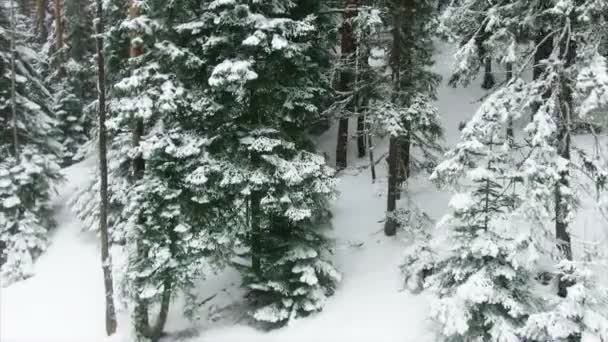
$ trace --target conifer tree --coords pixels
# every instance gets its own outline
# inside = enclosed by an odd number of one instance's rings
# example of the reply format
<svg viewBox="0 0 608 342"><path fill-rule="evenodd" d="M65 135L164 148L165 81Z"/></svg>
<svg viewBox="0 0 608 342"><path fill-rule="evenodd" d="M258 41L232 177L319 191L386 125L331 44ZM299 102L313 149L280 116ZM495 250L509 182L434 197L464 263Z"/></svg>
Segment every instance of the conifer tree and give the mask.
<svg viewBox="0 0 608 342"><path fill-rule="evenodd" d="M443 222L450 235L458 239L458 243L446 252L433 251L437 257L422 269L434 272L424 283L440 298L432 316L442 325L441 340L497 339L550 340L566 341L577 340L587 333L605 339L605 294L595 292L593 280L585 275L584 267L573 267L569 226L572 221L576 201L582 195L575 190L575 184L582 182L579 161L572 157L572 118L604 105L607 99L603 92L607 80L605 59L598 53L598 45L606 34L606 23L601 14L607 6L604 2L514 1L491 4L476 29L488 33L486 43L512 71L509 81L485 99L480 109L464 129L461 142L448 154L448 159L436 169L434 177L443 182L458 179L468 195L454 194L452 209ZM472 79L476 74L479 57L471 41L459 49L456 74L460 80ZM515 122L531 113L534 120L524 128L521 138L515 139L505 132ZM533 67L532 63L539 63L543 68L534 68L535 76L531 82L523 73ZM543 32L541 36L522 40L522 32ZM454 21L447 28L457 30L463 19L451 16ZM549 290L528 291L544 287L546 281L553 285L554 292ZM549 274L553 277L545 281L537 278L537 274ZM550 50L539 60L538 50ZM466 7L471 1L452 4ZM591 293L597 297L585 304Z"/></svg>
<svg viewBox="0 0 608 342"><path fill-rule="evenodd" d="M431 1L421 0L397 0L390 2L389 8L393 14L392 27L392 45L389 64L391 71L391 102L385 102L383 110L380 114L383 125L390 136L388 161L389 165L389 173L387 203L387 217L384 230L386 235L395 235L397 227L397 222L393 214L396 208L396 201L401 190L401 184L409 177L412 170L427 169L434 164L436 151L440 149L437 141L441 135L441 128L438 123L437 112L432 103L435 95L435 89L440 77L429 70L432 63L434 8ZM419 159L413 154L413 146L420 148L421 155Z"/></svg>
<svg viewBox="0 0 608 342"><path fill-rule="evenodd" d="M59 134L53 114L50 110L51 94L44 84L39 73L44 60L37 54L29 20L17 12L13 30L10 24L8 11L16 10L2 6L0 10L0 78L0 157L0 248L3 252L0 256L1 280L3 286L32 275L33 260L46 248L48 231L53 228L54 224L50 201L53 183L61 179L57 162L60 155Z"/></svg>
<svg viewBox="0 0 608 342"><path fill-rule="evenodd" d="M208 64L202 71L208 81L208 93L213 101L212 111L208 119L215 137L210 147L213 155L221 161L223 177L216 183L220 191L229 197L234 216L241 217L242 242L252 263L243 267L244 284L248 289L253 308L252 318L269 326L283 325L294 318L320 310L326 297L331 294L339 275L327 260L329 244L322 231L328 220L327 202L333 192L333 173L321 156L315 155L305 132L319 118L328 84L323 68L327 63L315 49L322 43L317 41L317 20L312 14L320 4L301 1L272 1L253 3L238 1L212 1L203 6L203 13L199 20L181 25L180 30L193 36L190 40L204 43L197 46L199 53Z"/></svg>

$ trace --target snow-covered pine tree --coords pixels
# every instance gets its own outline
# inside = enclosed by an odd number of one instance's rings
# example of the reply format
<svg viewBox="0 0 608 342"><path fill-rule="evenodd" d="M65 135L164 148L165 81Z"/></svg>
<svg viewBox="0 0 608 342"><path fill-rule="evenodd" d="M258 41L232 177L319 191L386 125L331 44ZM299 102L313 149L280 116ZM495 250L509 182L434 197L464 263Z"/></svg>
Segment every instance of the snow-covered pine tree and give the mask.
<svg viewBox="0 0 608 342"><path fill-rule="evenodd" d="M393 214L396 208L396 201L401 190L401 184L408 179L412 171L432 169L436 161L436 152L441 149L438 143L442 133L436 109L433 104L439 76L431 71L433 47L432 39L434 35L436 22L433 1L423 0L394 0L389 2L388 7L393 16L391 24L393 34L391 43L389 64L391 75L387 83L392 84L390 101L386 101L379 105L380 110L378 119L390 137L389 148L389 174L387 204L387 217L385 225L385 235L395 235L397 227L397 221Z"/></svg>
<svg viewBox="0 0 608 342"><path fill-rule="evenodd" d="M53 110L56 114L62 134L63 153L64 157L63 164L68 165L83 157L78 153L80 148L88 141L94 115L86 107L95 100L95 84L92 70L92 61L94 49L92 42L91 20L88 14L88 6L84 0L67 0L66 2L54 1L54 34L50 36L47 42L51 47L51 71L47 81L53 90L54 96ZM65 40L64 36L70 38Z"/></svg>
<svg viewBox="0 0 608 342"><path fill-rule="evenodd" d="M180 30L191 37L206 65L201 69L202 79L208 79L208 92L215 103L212 113L206 118L213 136L209 151L221 162L223 176L217 184L219 190L231 198L231 215L241 218L242 242L252 265L243 267L244 286L248 287L253 319L270 326L282 325L297 317L321 310L325 299L332 291L340 276L328 260L329 243L322 232L329 219L327 203L333 192L333 172L325 163L322 157L315 154L305 132L320 116L328 83L325 73L325 55L315 50L325 41L318 41L317 18L313 15L320 2L273 0L253 3L245 0L225 1L216 0L204 4L200 19L181 25Z"/></svg>
<svg viewBox="0 0 608 342"><path fill-rule="evenodd" d="M50 202L53 182L60 180L58 161L61 150L58 140L60 132L56 128L57 123L50 109L51 94L44 84L39 73L44 60L37 54L29 20L24 16L17 14L16 31L11 30L9 2L1 2L0 7L0 181L0 254L1 282L3 286L32 275L33 260L46 248L48 232L54 225ZM15 108L13 113L11 89L12 68L11 43L13 36L15 40L14 52Z"/></svg>
<svg viewBox="0 0 608 342"><path fill-rule="evenodd" d="M544 309L531 315L528 319L525 326L521 329L520 335L527 341L561 341L565 342L576 341L605 341L608 337L608 315L605 310L608 306L608 291L598 280L597 270L584 263L574 263L570 261L564 260L557 267L560 276L568 279L567 297L551 296L544 298Z"/></svg>
<svg viewBox="0 0 608 342"><path fill-rule="evenodd" d="M536 247L541 258L550 260L542 268L528 271L528 277L545 272L553 274L555 288L543 289L547 296L536 294L528 303L539 303L525 311L529 318L516 320L510 311L511 325L509 331L519 337L541 341L551 337L561 341L577 340L584 334L601 334L605 329L605 317L596 314L606 311L600 295L585 308L586 294L593 293L593 282L581 273L582 268L573 266L569 226L573 220L575 204L580 194L575 191L577 183L583 182L579 172L583 167L571 156L573 120L606 103L605 87L607 78L605 60L598 52L598 44L606 37L605 2L545 1L541 4L523 1L492 4L477 29L490 33L485 42L502 57L497 59L514 67L513 80L484 100L481 110L491 109L500 113L501 123L533 113L533 121L525 127L523 137L505 145L501 139L504 150L520 151L515 154L510 151L511 167L516 166L513 176L523 184L519 189L502 191L502 195L511 192L518 200L513 212L518 214L519 225L508 215L509 227L514 227L512 234L526 237L527 245ZM486 305L479 310L480 316L462 315L466 320L454 320L445 315L448 311L435 310L435 317L444 324L444 338L455 336L466 339L479 336L479 329L471 331L471 327L485 328L486 333L494 333L489 324L473 325L497 315L490 306L501 302L486 296L471 296L475 291L455 291L451 286L446 289L439 283L431 281L447 272L438 266L426 285L435 284L435 291L442 296L448 292L449 301L467 294L469 299ZM476 74L477 55L471 43L462 47L457 55L457 71L463 79L469 79ZM473 167L466 159L457 159L451 171L459 174ZM545 32L543 37L521 41L522 32ZM463 263L450 272L454 278L466 274L467 265ZM488 143L478 139L488 131L481 130L471 141L482 149ZM545 319L565 319L553 330ZM535 78L529 82L522 73L535 68ZM477 119L479 112L463 132L463 142ZM463 254L475 252L476 244L464 245ZM550 49L543 59L535 58L538 50ZM504 219L505 215L495 212L488 220ZM532 289L540 285L531 282L525 285ZM444 173L445 167L438 167L436 174ZM537 68L530 64L539 62L543 68ZM499 169L509 174L509 167ZM525 330L515 329L525 323ZM514 255L526 255L523 251ZM459 25L456 19L454 30Z"/></svg>
<svg viewBox="0 0 608 342"><path fill-rule="evenodd" d="M113 96L109 107L113 115L108 125L114 137L114 147L127 140L129 136L138 137L139 141L127 147L120 147L121 159L131 165L131 175L122 184L130 184L120 192L127 197L118 200L124 206L115 227L123 237L128 257L123 288L131 305L137 338L148 338L156 342L162 334L172 296L179 290L188 291L196 281L206 274L209 266L225 254L230 254L232 240L229 218L222 209L228 205L223 201L223 195L207 189L207 181L214 178L219 166L207 151L211 141L206 134L204 119L208 105L204 95L187 87L182 80L188 80L192 70L202 65L201 59L174 44L178 37L171 23L189 15L188 2L172 3L151 0L131 3L129 15L116 29L131 37L131 57L128 63L130 74L113 85ZM157 305L159 313L154 321L149 317Z"/></svg>
<svg viewBox="0 0 608 342"><path fill-rule="evenodd" d="M430 241L430 253L424 249L411 249L416 253L425 250L425 255L410 255L405 270L408 278L413 276L418 279L430 274L422 283L436 296L431 315L441 326L438 339L446 341L466 341L470 340L501 341L515 340L529 313L534 312L535 298L531 291L535 285L536 269L539 254L531 227L521 228L525 216L521 209L521 198L515 187L521 182L520 170L512 155L514 150L505 130L509 116L514 114L508 109L519 100L512 91L518 86L513 84L491 95L463 129L460 142L447 154L447 158L435 170L431 179L455 191L450 203L450 211L439 223L437 229L447 234L434 233L434 240Z"/></svg>

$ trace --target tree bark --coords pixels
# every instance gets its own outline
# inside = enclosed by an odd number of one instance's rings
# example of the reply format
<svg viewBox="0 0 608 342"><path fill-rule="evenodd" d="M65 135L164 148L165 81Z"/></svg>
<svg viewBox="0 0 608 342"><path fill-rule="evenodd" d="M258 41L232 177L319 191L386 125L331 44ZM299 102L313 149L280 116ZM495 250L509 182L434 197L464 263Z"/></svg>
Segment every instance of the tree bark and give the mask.
<svg viewBox="0 0 608 342"><path fill-rule="evenodd" d="M97 16L95 23L98 76L98 131L100 183L100 222L101 256L105 293L105 323L107 336L110 336L116 332L117 325L113 294L113 282L111 257L109 253L108 212L108 175L107 152L106 114L105 81L105 64L103 50L103 12L101 0L96 0Z"/></svg>
<svg viewBox="0 0 608 342"><path fill-rule="evenodd" d="M399 142L400 137L395 136L391 136L389 143L389 153L388 160L389 166L387 202L387 218L386 216L384 231L387 236L392 236L396 234L398 223L394 216L394 212L396 209L396 202L398 198L400 190L399 184L400 172L400 163L403 152ZM401 77L402 39L402 17L407 8L407 0L394 0L395 8L393 18L393 30L392 35L393 43L390 60L392 72L393 91L392 100L396 105L400 105Z"/></svg>
<svg viewBox="0 0 608 342"><path fill-rule="evenodd" d="M48 32L45 24L46 16L46 12L48 0L37 0L36 5L36 12L35 16L36 28L36 34L40 42L45 42Z"/></svg>
<svg viewBox="0 0 608 342"><path fill-rule="evenodd" d="M366 141L365 120L365 116L364 116L359 113L357 119L357 139L358 153L358 157L361 158L365 157L366 153Z"/></svg>
<svg viewBox="0 0 608 342"><path fill-rule="evenodd" d="M343 68L340 75L339 90L345 93L352 92L352 85L353 81L352 72L352 62L356 48L356 45L353 28L352 21L356 14L358 4L358 0L345 0L345 9L343 13L343 22L340 30L341 36L341 57ZM347 104L346 113L342 113L339 121L337 138L336 157L336 168L339 170L347 167L347 163L349 128L349 117L353 111L354 103L353 99Z"/></svg>
<svg viewBox="0 0 608 342"><path fill-rule="evenodd" d="M555 225L557 244L558 249L564 258L571 261L573 260L571 241L570 235L568 231L568 217L570 213L570 207L568 199L569 195L562 190L570 187L570 174L568 170L560 171L560 177L555 189ZM560 156L567 160L571 159L570 147L571 145L571 137L570 133L572 125L572 119L574 104L574 100L572 92L573 86L572 82L567 75L562 75L560 100L560 111L557 118L558 127L557 144L557 151ZM576 42L570 36L570 32L567 40L561 42L560 50L562 57L566 61L564 66L567 70L575 63L576 53ZM567 297L567 288L572 284L560 276L558 287L558 295L562 297Z"/></svg>
<svg viewBox="0 0 608 342"><path fill-rule="evenodd" d="M495 84L495 81L494 76L492 72L492 59L489 55L484 58L484 76L482 84L482 88L488 90L493 88Z"/></svg>
<svg viewBox="0 0 608 342"><path fill-rule="evenodd" d="M514 136L513 117L509 114L506 133L508 145L512 145L514 140ZM513 76L513 65L510 61L506 66L506 78L507 84L510 82Z"/></svg>
<svg viewBox="0 0 608 342"><path fill-rule="evenodd" d="M393 216L396 209L396 204L398 191L399 191L397 179L398 175L398 164L399 146L397 140L399 138L391 136L389 142L389 154L388 158L389 168L388 184L387 203L387 215L384 228L385 235L390 236L395 236L398 224L397 220Z"/></svg>
<svg viewBox="0 0 608 342"><path fill-rule="evenodd" d="M11 54L11 99L12 121L13 145L15 158L17 163L19 163L20 158L19 139L17 117L16 88L16 21L15 14L16 10L14 0L10 0L10 5L11 9L10 10L11 20L10 18L11 32L10 52Z"/></svg>
<svg viewBox="0 0 608 342"><path fill-rule="evenodd" d="M56 46L57 51L58 55L58 77L63 78L66 74L65 65L64 50L64 23L62 7L62 0L53 0L54 8L55 24Z"/></svg>
<svg viewBox="0 0 608 342"><path fill-rule="evenodd" d="M533 76L533 80L537 80L545 71L545 67L540 64L542 61L550 57L554 47L553 40L552 38L545 35L548 33L540 31L536 36L535 41L536 50L534 54ZM540 107L541 103L536 102L532 106L532 111L531 122L534 118L534 116ZM550 94L550 90L548 90L543 94L543 98L547 98Z"/></svg>
<svg viewBox="0 0 608 342"><path fill-rule="evenodd" d="M259 191L252 191L250 202L251 211L250 209L251 217L250 221L251 223L251 253L252 269L255 275L260 275L261 269L261 243L260 208L261 199L261 195Z"/></svg>
<svg viewBox="0 0 608 342"><path fill-rule="evenodd" d="M147 301L141 299L137 296L135 307L134 325L137 332L142 335L148 337L152 336L152 329L149 323L149 311ZM142 118L133 118L132 137L132 144L133 148L139 148L144 132L144 123ZM143 178L145 170L145 162L140 152L132 161L132 177L134 182ZM136 37L136 34L131 34L131 45L129 49L129 57L135 58L143 54L143 47L133 45L133 41ZM137 1L130 0L128 14L130 18L136 18L139 14L139 9ZM143 241L137 241L137 253L139 258L144 258L147 253L147 249L144 245Z"/></svg>
<svg viewBox="0 0 608 342"><path fill-rule="evenodd" d="M368 150L369 148L368 154L369 152L370 167L372 182L376 182L376 175L375 160L373 150L373 141L371 133L367 130L366 129L367 144Z"/></svg>

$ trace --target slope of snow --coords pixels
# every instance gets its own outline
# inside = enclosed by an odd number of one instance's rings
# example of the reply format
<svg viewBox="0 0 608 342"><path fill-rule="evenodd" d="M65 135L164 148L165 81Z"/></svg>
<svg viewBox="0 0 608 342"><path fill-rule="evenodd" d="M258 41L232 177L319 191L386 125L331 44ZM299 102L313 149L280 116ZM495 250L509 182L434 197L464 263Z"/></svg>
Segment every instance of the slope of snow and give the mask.
<svg viewBox="0 0 608 342"><path fill-rule="evenodd" d="M35 266L35 276L6 288L0 290L0 341L7 342L88 342L102 341L105 333L104 326L104 293L100 257L97 240L94 234L82 232L81 224L66 205L69 197L89 176L90 165L84 164L75 165L63 171L67 181L59 187L54 203L56 210L55 217L59 227L52 237L51 244L46 252L40 257Z"/></svg>
<svg viewBox="0 0 608 342"><path fill-rule="evenodd" d="M253 342L368 341L387 342L432 341L430 324L427 320L428 303L424 296L416 296L402 290L404 284L398 267L402 260L402 252L407 243L405 235L387 239L382 231L386 198L386 162L378 162L378 180L372 184L366 160L357 160L352 142L349 159L352 167L341 174L339 188L341 197L334 204L333 234L336 241L335 262L343 273L343 279L334 296L330 297L323 312L294 322L288 327L267 333L239 324L238 306L242 292L238 286L238 274L231 270L201 282L202 297L219 294L201 309L202 320L193 325L182 318L179 299L173 306L166 328L172 334L164 340L171 341L176 339L193 342ZM94 235L82 232L82 227L66 205L67 199L90 174L86 171L92 166L80 164L65 170L67 181L61 188L56 200L59 227L48 250L37 262L36 275L32 278L2 290L0 308L0 340L4 342L87 342L104 341L104 308L102 275L97 241ZM439 90L439 107L446 132L446 144L453 144L458 138L458 123L471 115L481 92L477 83L467 89L453 89L443 85ZM407 198L435 218L441 217L447 207L448 195L437 191L422 175L411 180ZM437 58L437 71L447 77L451 66L452 49L444 46L443 51ZM336 132L332 129L320 138L320 146L333 159ZM376 151L376 158L381 158L387 144L379 142ZM126 318L118 321L123 336L127 336ZM406 195L399 205L408 205ZM225 317L232 312L232 317Z"/></svg>

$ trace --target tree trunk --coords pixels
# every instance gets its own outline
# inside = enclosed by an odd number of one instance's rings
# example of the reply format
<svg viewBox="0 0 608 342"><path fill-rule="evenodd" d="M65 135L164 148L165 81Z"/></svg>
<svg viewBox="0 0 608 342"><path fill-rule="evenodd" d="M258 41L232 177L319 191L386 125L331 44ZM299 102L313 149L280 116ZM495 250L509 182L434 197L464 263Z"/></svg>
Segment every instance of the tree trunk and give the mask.
<svg viewBox="0 0 608 342"><path fill-rule="evenodd" d="M492 71L492 59L489 55L484 58L484 78L482 84L482 88L488 90L493 88L495 84L495 80Z"/></svg>
<svg viewBox="0 0 608 342"><path fill-rule="evenodd" d="M37 39L41 42L45 42L48 32L45 24L46 16L46 12L48 0L37 0L36 3L36 15L35 13L36 31Z"/></svg>
<svg viewBox="0 0 608 342"><path fill-rule="evenodd" d="M149 323L149 316L148 301L141 299L137 296L135 307L135 311L134 324L136 332L141 335L148 337L153 333ZM132 130L132 144L133 148L138 148L144 133L144 123L142 118L134 118ZM134 182L143 178L145 170L145 162L140 152L132 161L132 177ZM136 18L139 14L139 9L137 1L131 0L129 6L128 14L131 19ZM129 56L134 59L144 53L142 46L136 46L132 43L129 49ZM147 253L147 247L146 249L142 241L137 241L137 252L138 258L144 258ZM134 41L135 35L132 34L131 41Z"/></svg>
<svg viewBox="0 0 608 342"><path fill-rule="evenodd" d="M65 64L64 51L64 23L62 7L62 0L53 0L54 8L55 24L56 46L57 51L58 55L58 76L61 78L66 75Z"/></svg>
<svg viewBox="0 0 608 342"><path fill-rule="evenodd" d="M558 249L564 258L568 260L573 260L572 252L571 239L568 229L568 217L570 213L569 195L567 190L564 194L563 188L569 189L570 185L570 174L568 170L560 171L560 178L555 190L555 209L556 221L555 225L557 244ZM560 156L567 160L571 159L570 147L571 143L571 137L570 133L572 125L572 117L574 105L574 101L572 92L573 86L572 82L566 75L562 75L560 101L560 111L557 118L558 127L557 144L557 151ZM565 69L570 68L575 63L576 53L576 42L569 37L565 42L561 41L560 51L563 59L565 57ZM567 288L572 284L568 281L560 277L558 287L558 295L562 297L567 297Z"/></svg>
<svg viewBox="0 0 608 342"><path fill-rule="evenodd" d="M345 8L343 16L343 23L340 30L341 36L341 57L343 68L340 75L339 90L345 93L352 92L353 79L352 64L353 59L356 48L355 38L353 28L352 21L357 12L358 0L345 0ZM352 99L347 105L345 113L343 112L339 121L338 129L336 153L336 168L339 170L347 167L347 162L349 130L349 117L353 111L354 103Z"/></svg>
<svg viewBox="0 0 608 342"><path fill-rule="evenodd" d="M101 0L96 0L97 14L95 22L98 76L98 119L99 167L101 180L100 189L100 227L101 249L101 258L104 281L105 295L105 318L106 332L109 337L116 332L117 325L113 294L113 282L111 257L109 253L108 214L108 177L106 128L105 123L106 119L105 88L105 64L103 52L103 12Z"/></svg>
<svg viewBox="0 0 608 342"><path fill-rule="evenodd" d="M12 121L13 145L15 158L17 163L19 163L20 157L19 141L17 117L16 88L16 21L15 14L16 10L14 0L11 0L10 5L11 9L10 10L11 20L10 18L11 32L10 52L11 54L11 99Z"/></svg>
<svg viewBox="0 0 608 342"><path fill-rule="evenodd" d="M251 252L252 270L256 275L260 275L261 269L261 243L260 208L261 199L261 195L259 191L252 191L250 203L251 211L250 209L251 217L250 221L251 223Z"/></svg>
<svg viewBox="0 0 608 342"><path fill-rule="evenodd" d="M552 38L548 37L546 33L541 31L537 35L535 39L535 43L536 49L534 56L533 76L533 80L537 80L545 71L545 67L540 64L540 62L550 57L554 47ZM532 107L532 113L531 122L534 118L534 116L540 107L541 103L534 103ZM548 98L550 92L549 90L543 94L543 98Z"/></svg>
<svg viewBox="0 0 608 342"><path fill-rule="evenodd" d="M365 157L366 153L366 140L365 121L365 117L366 116L359 114L357 118L357 139L358 153L358 157L361 158Z"/></svg>
<svg viewBox="0 0 608 342"><path fill-rule="evenodd" d="M389 154L388 158L389 166L387 204L387 215L384 228L385 235L392 236L396 234L398 224L397 220L393 216L396 209L397 194L400 190L397 183L398 172L399 146L397 140L399 138L391 136L389 142Z"/></svg>
<svg viewBox="0 0 608 342"><path fill-rule="evenodd" d="M387 236L395 236L398 223L393 215L396 208L396 203L400 190L399 184L400 172L400 162L402 153L402 149L399 143L399 137L391 136L389 142L389 153L388 160L389 166L387 202L387 218L386 216L384 231ZM407 4L407 0L394 0L395 8L393 18L393 43L390 60L392 72L393 92L391 100L400 106L401 74L401 53L402 33L401 20Z"/></svg>
<svg viewBox="0 0 608 342"><path fill-rule="evenodd" d="M507 137L507 142L511 145L513 144L514 138L513 117L509 114L506 133ZM506 78L507 84L510 82L513 76L513 65L510 61L506 66Z"/></svg>
<svg viewBox="0 0 608 342"><path fill-rule="evenodd" d="M367 146L369 150L368 153L369 153L370 167L371 174L372 178L372 182L376 182L376 175L375 160L373 150L373 142L371 133L368 131L366 131L367 141Z"/></svg>

